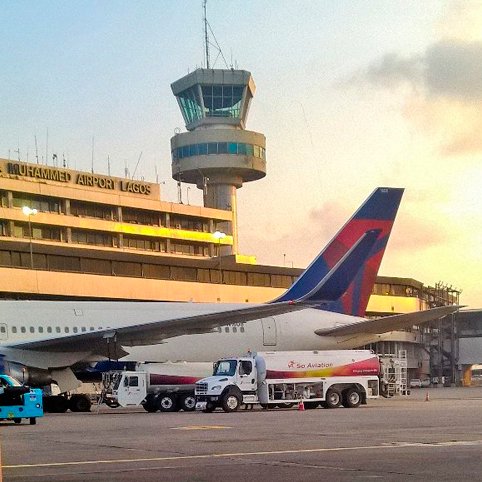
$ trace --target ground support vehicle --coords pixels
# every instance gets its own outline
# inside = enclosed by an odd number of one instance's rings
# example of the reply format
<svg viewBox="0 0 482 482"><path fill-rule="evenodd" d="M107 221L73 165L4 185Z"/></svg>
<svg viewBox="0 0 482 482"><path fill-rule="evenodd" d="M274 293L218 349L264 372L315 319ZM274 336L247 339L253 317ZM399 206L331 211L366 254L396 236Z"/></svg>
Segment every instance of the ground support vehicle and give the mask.
<svg viewBox="0 0 482 482"><path fill-rule="evenodd" d="M303 402L303 406L308 409L317 407L336 408L342 406L349 408L354 408L366 403L368 398L378 398L380 365L377 355L368 350L335 350L323 351L268 352L248 355L240 358L224 358L215 363L213 375L195 383L196 409L211 412L220 406L226 412L236 411L242 404L259 404L265 408L290 406Z"/></svg>
<svg viewBox="0 0 482 482"><path fill-rule="evenodd" d="M101 398L102 402L113 408L120 406L124 407L142 405L147 412L171 412L180 410L189 411L195 410L195 400L194 389L196 381L212 373L213 366L211 362L167 362L163 363L146 363L138 364L135 371L111 371L103 373L103 388Z"/></svg>
<svg viewBox="0 0 482 482"><path fill-rule="evenodd" d="M29 419L31 425L36 424L36 419L43 416L42 393L41 389L33 389L27 386L23 385L13 378L7 375L0 375L0 420L12 420L16 423L20 423L23 418Z"/></svg>

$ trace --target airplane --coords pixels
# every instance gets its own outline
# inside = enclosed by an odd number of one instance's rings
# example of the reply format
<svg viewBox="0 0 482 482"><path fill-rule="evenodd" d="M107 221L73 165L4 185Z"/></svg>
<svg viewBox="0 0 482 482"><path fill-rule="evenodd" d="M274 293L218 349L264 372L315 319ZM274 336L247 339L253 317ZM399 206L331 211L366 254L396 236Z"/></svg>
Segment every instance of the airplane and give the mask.
<svg viewBox="0 0 482 482"><path fill-rule="evenodd" d="M403 192L402 188L377 188L284 294L271 302L262 304L189 303L183 302L29 301L0 301L0 373L9 374L33 385L41 386L56 382L62 393L77 388L80 384L72 369L108 359L125 362L208 361L248 351L350 349L378 341L383 333L439 319L458 310L459 306L447 306L430 310L369 320L363 317L390 234Z"/></svg>

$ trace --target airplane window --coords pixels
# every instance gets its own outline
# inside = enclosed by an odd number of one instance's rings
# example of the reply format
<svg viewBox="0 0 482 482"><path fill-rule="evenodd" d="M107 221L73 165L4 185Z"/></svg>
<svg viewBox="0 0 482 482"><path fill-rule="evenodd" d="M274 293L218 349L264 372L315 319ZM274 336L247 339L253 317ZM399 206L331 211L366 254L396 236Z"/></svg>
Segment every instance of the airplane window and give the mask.
<svg viewBox="0 0 482 482"><path fill-rule="evenodd" d="M1 326L0 328L0 332L2 333L6 333L6 330L5 326Z"/></svg>
<svg viewBox="0 0 482 482"><path fill-rule="evenodd" d="M30 327L29 329L30 333L34 333L35 332L35 328L34 327Z"/></svg>
<svg viewBox="0 0 482 482"><path fill-rule="evenodd" d="M65 327L64 329L65 333L69 333L70 331L69 327Z"/></svg>
<svg viewBox="0 0 482 482"><path fill-rule="evenodd" d="M78 332L78 328L77 327L73 327L73 332L76 333Z"/></svg>
<svg viewBox="0 0 482 482"><path fill-rule="evenodd" d="M47 333L52 333L52 327L48 326L47 329Z"/></svg>
<svg viewBox="0 0 482 482"><path fill-rule="evenodd" d="M21 328L21 332L24 333L26 333L26 329L23 325Z"/></svg>
<svg viewBox="0 0 482 482"><path fill-rule="evenodd" d="M56 332L59 333L61 332L61 328L57 326L56 328Z"/></svg>
<svg viewBox="0 0 482 482"><path fill-rule="evenodd" d="M229 326L226 326L225 328L225 332L228 333L229 331Z"/></svg>
<svg viewBox="0 0 482 482"><path fill-rule="evenodd" d="M221 327L217 327L217 330L220 334L222 332L222 328Z"/></svg>
<svg viewBox="0 0 482 482"><path fill-rule="evenodd" d="M39 333L43 333L43 331L44 331L42 326L38 327L38 329Z"/></svg>
<svg viewBox="0 0 482 482"><path fill-rule="evenodd" d="M81 329L82 332L86 332L86 327L84 326L82 326Z"/></svg>
<svg viewBox="0 0 482 482"><path fill-rule="evenodd" d="M240 328L240 332L244 333L245 331L245 330L244 326L241 326Z"/></svg>
<svg viewBox="0 0 482 482"><path fill-rule="evenodd" d="M237 331L237 327L235 326L234 325L232 329L233 333L236 333Z"/></svg>
<svg viewBox="0 0 482 482"><path fill-rule="evenodd" d="M94 331L95 329L92 325L90 328L90 331Z"/></svg>
<svg viewBox="0 0 482 482"><path fill-rule="evenodd" d="M17 333L17 327L13 326L12 329L12 333Z"/></svg>

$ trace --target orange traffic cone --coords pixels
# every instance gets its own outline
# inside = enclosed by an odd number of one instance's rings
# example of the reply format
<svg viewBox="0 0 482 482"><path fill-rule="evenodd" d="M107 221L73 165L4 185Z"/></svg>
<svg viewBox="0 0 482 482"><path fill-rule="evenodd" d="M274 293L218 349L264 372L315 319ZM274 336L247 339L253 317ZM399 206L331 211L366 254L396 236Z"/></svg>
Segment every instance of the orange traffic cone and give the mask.
<svg viewBox="0 0 482 482"><path fill-rule="evenodd" d="M425 400L426 402L430 401L429 394L429 392L427 391L425 396Z"/></svg>
<svg viewBox="0 0 482 482"><path fill-rule="evenodd" d="M305 409L303 400L300 400L298 406L298 411L304 411Z"/></svg>

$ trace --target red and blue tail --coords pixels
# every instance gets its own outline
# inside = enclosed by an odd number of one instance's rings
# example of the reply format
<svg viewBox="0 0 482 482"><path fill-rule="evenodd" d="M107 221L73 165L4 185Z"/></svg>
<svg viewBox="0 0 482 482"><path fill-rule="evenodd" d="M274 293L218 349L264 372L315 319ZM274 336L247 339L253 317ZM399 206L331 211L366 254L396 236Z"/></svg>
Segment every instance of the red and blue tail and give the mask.
<svg viewBox="0 0 482 482"><path fill-rule="evenodd" d="M368 302L384 253L404 190L399 188L377 188L365 202L287 291L275 302L295 300L318 304L321 309L357 316L364 316Z"/></svg>

